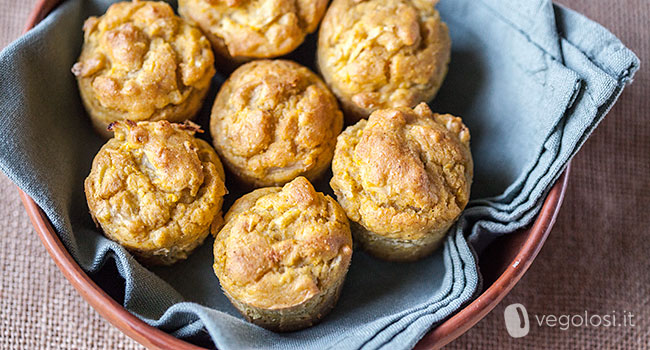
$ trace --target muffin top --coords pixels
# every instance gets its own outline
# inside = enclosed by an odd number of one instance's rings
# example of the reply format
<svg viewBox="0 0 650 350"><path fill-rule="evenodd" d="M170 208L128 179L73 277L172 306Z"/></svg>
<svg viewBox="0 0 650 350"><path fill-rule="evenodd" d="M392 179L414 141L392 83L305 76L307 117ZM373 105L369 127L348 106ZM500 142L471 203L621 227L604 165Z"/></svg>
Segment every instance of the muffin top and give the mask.
<svg viewBox="0 0 650 350"><path fill-rule="evenodd" d="M331 197L318 193L305 177L299 177L282 187L264 188L256 190L237 200L225 217L225 225L216 238L214 248L214 269L223 288L234 298L253 307L268 309L281 309L300 305L336 285L345 276L352 254L352 240L348 222L343 210Z"/></svg>
<svg viewBox="0 0 650 350"><path fill-rule="evenodd" d="M172 9L166 2L132 1L112 4L104 16L88 18L84 24L84 43L81 55L72 70L79 80L90 85L94 97L102 107L122 113L128 113L128 118L137 121L148 119L167 107L181 104L188 99L193 90L206 90L215 71L213 66L214 60L209 41L199 30L174 14Z"/></svg>
<svg viewBox="0 0 650 350"><path fill-rule="evenodd" d="M88 204L94 219L100 224L107 236L132 249L166 254L171 250L180 250L192 245L198 236L204 238L212 223L215 232L222 222L221 213L222 198L226 193L223 169L216 153L207 142L193 137L198 128L194 123L174 124L165 121L136 123L131 121L114 122L109 128L116 133L100 150L93 161L91 172L85 182L85 188Z"/></svg>
<svg viewBox="0 0 650 350"><path fill-rule="evenodd" d="M473 171L473 165L469 147L470 134L460 118L432 113L426 104L422 103L414 109L403 107L374 111L367 121L363 120L348 128L338 137L337 146L332 166L334 175L330 183L349 218L375 233L392 239L420 239L431 232L446 228L458 217L468 201Z"/></svg>
<svg viewBox="0 0 650 350"><path fill-rule="evenodd" d="M190 19L197 23L209 37L217 51L223 55L235 58L266 58L275 57L289 53L302 43L306 35L316 29L325 11L328 0L179 0L179 11L182 16Z"/></svg>
<svg viewBox="0 0 650 350"><path fill-rule="evenodd" d="M248 63L237 69L221 88L214 104L211 119L211 130L215 147L228 167L246 181L257 186L281 185L301 174L313 180L315 175L328 167L333 155L336 139L342 128L343 117L335 98L319 77L306 68L294 62L283 60L261 60Z"/></svg>
<svg viewBox="0 0 650 350"><path fill-rule="evenodd" d="M326 13L319 33L318 52L318 63L325 80L341 101L347 117L354 121L366 117L375 109L401 106L413 107L420 102L426 102L433 97L442 83L450 57L451 44L447 28L434 7L438 0L334 0Z"/></svg>

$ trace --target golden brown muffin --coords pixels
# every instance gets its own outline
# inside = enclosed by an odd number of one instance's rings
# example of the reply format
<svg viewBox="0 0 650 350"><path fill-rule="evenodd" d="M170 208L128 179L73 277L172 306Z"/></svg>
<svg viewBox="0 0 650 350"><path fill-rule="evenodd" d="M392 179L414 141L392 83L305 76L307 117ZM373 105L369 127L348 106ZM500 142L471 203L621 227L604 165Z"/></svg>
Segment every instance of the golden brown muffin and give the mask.
<svg viewBox="0 0 650 350"><path fill-rule="evenodd" d="M302 43L306 35L315 31L325 11L328 0L179 0L179 12L181 16L197 23L210 40L216 52L228 61L242 62L255 58L270 58L283 55L292 51Z"/></svg>
<svg viewBox="0 0 650 350"><path fill-rule="evenodd" d="M342 208L330 197L317 192L307 179L299 177L282 187L264 188L253 191L236 201L225 217L225 225L216 238L214 246L214 270L226 295L237 309L250 321L265 328L277 331L291 331L311 326L329 312L337 301L352 256L352 240L348 221Z"/></svg>
<svg viewBox="0 0 650 350"><path fill-rule="evenodd" d="M244 183L260 187L284 184L301 175L313 181L329 167L333 154L337 136L342 130L343 116L334 97L320 78L306 68L294 62L283 60L261 60L248 63L237 69L221 88L213 106L210 126L214 145L228 169Z"/></svg>
<svg viewBox="0 0 650 350"><path fill-rule="evenodd" d="M473 164L469 146L470 133L459 118L448 115L433 114L426 104L422 103L413 109L404 107L376 110L369 118L349 127L338 137L336 150L332 165L333 177L330 184L350 220L356 242L373 255L387 260L404 261L415 260L429 254L439 246L449 228L457 219L468 202L473 173Z"/></svg>
<svg viewBox="0 0 650 350"><path fill-rule="evenodd" d="M81 55L71 71L76 75L83 102L97 131L107 138L111 135L105 130L111 122L121 120L147 121L165 120L179 122L192 118L200 108L215 71L213 66L214 57L207 39L199 30L174 14L172 8L164 2L135 1L112 4L104 16L88 18L84 24L84 42Z"/></svg>
<svg viewBox="0 0 650 350"><path fill-rule="evenodd" d="M92 217L103 230L107 237L121 244L147 264L171 264L188 256L205 239L209 232L216 234L223 221L221 213L222 199L226 193L224 171L217 154L207 142L193 137L194 133L199 130L195 123L173 124L166 121L136 123L129 120L111 124L110 129L116 133L100 150L93 161L91 172L85 181L85 190L87 201Z"/></svg>
<svg viewBox="0 0 650 350"><path fill-rule="evenodd" d="M319 34L317 55L319 68L327 83L341 103L348 122L353 123L368 116L373 110L400 106L413 107L421 102L427 102L435 96L446 74L450 57L451 43L447 27L441 20L439 14L434 7L438 0L334 0L325 15Z"/></svg>

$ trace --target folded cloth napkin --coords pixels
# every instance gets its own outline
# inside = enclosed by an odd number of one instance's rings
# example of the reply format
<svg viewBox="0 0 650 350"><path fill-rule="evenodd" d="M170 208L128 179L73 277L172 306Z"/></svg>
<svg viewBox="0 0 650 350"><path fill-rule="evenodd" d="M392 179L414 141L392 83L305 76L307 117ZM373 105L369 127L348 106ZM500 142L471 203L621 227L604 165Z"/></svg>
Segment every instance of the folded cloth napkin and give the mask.
<svg viewBox="0 0 650 350"><path fill-rule="evenodd" d="M40 24L0 53L0 168L43 209L75 260L115 296L126 308L146 322L181 338L196 339L207 334L218 348L345 349L410 348L430 329L471 300L480 287L476 260L467 240L479 252L494 238L525 226L535 218L547 191L582 144L610 108L638 68L639 59L604 28L578 14L544 0L442 0L438 7L449 27L453 43L452 59L447 79L432 106L435 111L452 113L463 117L472 134L472 147L475 163L475 178L470 205L449 235L443 247L428 258L415 263L398 264L379 261L357 250L338 306L320 325L298 332L278 334L260 328L243 320L220 291L218 281L212 272L211 238L186 261L170 267L146 269L119 245L104 238L92 222L83 196L83 181L89 172L91 160L104 141L94 134L81 103L71 68L80 51L82 40L81 26L86 16L103 14L111 0L67 0ZM198 122L206 127L212 100L224 77L216 77ZM291 57L309 66L313 61L313 37Z"/></svg>
<svg viewBox="0 0 650 350"><path fill-rule="evenodd" d="M547 193L580 147L609 110L639 67L639 59L612 34L600 25L571 10L544 0L526 1L508 0L442 1L439 5L441 16L449 25L452 38L453 50L450 71L441 91L433 103L434 110L450 111L463 117L472 134L472 147L475 163L475 180L472 190L472 199L455 229L467 234L472 247L479 253L496 237L522 228L531 223L539 212Z"/></svg>

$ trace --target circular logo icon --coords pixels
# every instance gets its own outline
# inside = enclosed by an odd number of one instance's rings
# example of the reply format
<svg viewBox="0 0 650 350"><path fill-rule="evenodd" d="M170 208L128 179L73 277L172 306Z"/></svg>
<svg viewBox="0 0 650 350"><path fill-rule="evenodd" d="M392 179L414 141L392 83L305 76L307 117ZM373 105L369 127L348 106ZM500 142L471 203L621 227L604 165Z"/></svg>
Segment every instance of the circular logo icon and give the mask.
<svg viewBox="0 0 650 350"><path fill-rule="evenodd" d="M526 308L522 304L516 303L507 306L504 311L504 318L507 331L510 336L514 338L520 338L526 336L529 332L530 328L530 324L528 314Z"/></svg>

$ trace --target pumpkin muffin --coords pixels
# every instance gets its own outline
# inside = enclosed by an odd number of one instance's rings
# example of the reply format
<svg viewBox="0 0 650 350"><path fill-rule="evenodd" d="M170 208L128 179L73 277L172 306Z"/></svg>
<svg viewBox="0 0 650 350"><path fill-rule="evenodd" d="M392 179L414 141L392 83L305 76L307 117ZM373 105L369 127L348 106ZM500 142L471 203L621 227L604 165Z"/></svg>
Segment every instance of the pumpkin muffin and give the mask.
<svg viewBox="0 0 650 350"><path fill-rule="evenodd" d="M334 150L337 136L342 130L343 116L334 97L320 78L305 67L288 60L258 60L246 64L237 69L221 87L213 107L210 126L214 146L229 170L242 182L256 187L282 185L301 175L313 181L328 169Z"/></svg>
<svg viewBox="0 0 650 350"><path fill-rule="evenodd" d="M154 265L162 264L167 265L186 258L211 233L216 234L223 221L221 211L223 197L226 193L224 172L218 156L208 143L192 136L199 130L197 125L190 122L183 124L173 124L166 121L136 123L129 120L114 123L108 128L116 134L101 149L93 160L91 172L85 181L85 191L88 205L92 217L108 238L121 244L143 262Z"/></svg>
<svg viewBox="0 0 650 350"><path fill-rule="evenodd" d="M333 0L323 20L319 34L317 56L319 68L325 80L341 103L348 122L353 123L368 116L373 110L400 106L413 107L421 102L427 102L435 96L446 74L450 57L451 43L447 27L434 7L438 0Z"/></svg>
<svg viewBox="0 0 650 350"><path fill-rule="evenodd" d="M306 35L315 31L326 9L328 0L179 0L179 12L182 17L189 19L198 24L211 41L213 47L219 56L232 63L242 62L255 58L270 58L284 55L292 51L302 43Z"/></svg>
<svg viewBox="0 0 650 350"><path fill-rule="evenodd" d="M356 243L375 256L388 260L411 261L426 256L439 246L451 225L455 222L468 202L473 173L473 164L469 146L470 133L459 117L432 113L426 104L422 103L413 109L402 107L378 110L372 113L368 120L362 120L346 129L339 137L332 165L333 175L330 184L350 220Z"/></svg>
<svg viewBox="0 0 650 350"><path fill-rule="evenodd" d="M317 192L307 179L299 177L282 187L263 188L254 191L237 200L226 215L224 228L217 235L214 246L214 270L226 295L245 318L258 325L276 331L291 331L311 326L329 312L337 301L352 256L352 240L348 221L342 208L330 197Z"/></svg>
<svg viewBox="0 0 650 350"><path fill-rule="evenodd" d="M164 120L179 122L192 118L198 111L209 88L211 79L215 73L214 58L209 42L200 30L174 14L172 9L166 2L132 1L112 4L102 17L89 17L84 24L84 42L81 54L72 71L77 78L82 100L96 130L106 137L111 137L106 128L111 122L129 119L135 121L151 121Z"/></svg>

